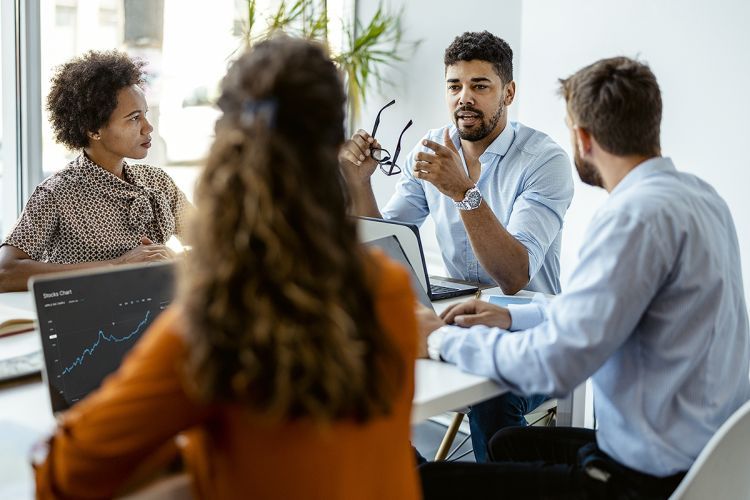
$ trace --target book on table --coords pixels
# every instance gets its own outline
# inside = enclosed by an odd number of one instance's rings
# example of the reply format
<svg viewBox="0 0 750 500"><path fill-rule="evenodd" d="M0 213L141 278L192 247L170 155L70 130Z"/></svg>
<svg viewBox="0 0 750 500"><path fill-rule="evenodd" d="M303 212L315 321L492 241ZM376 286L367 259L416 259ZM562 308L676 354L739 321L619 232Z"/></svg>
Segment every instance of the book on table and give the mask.
<svg viewBox="0 0 750 500"><path fill-rule="evenodd" d="M8 335L30 331L34 329L35 321L34 313L18 308L6 305L0 304L0 337Z"/></svg>

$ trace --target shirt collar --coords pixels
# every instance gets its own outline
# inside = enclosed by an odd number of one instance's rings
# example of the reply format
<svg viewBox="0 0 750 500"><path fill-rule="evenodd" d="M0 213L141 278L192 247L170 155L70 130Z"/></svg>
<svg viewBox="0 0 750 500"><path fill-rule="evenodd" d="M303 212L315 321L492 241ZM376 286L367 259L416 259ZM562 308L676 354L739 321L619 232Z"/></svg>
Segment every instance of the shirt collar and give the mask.
<svg viewBox="0 0 750 500"><path fill-rule="evenodd" d="M514 140L515 136L515 130L511 122L509 120L499 136L491 143L480 157L480 162L484 159L486 154L496 155L502 157L506 155ZM452 123L450 131L451 138L458 150L461 151L461 143L457 127Z"/></svg>
<svg viewBox="0 0 750 500"><path fill-rule="evenodd" d="M630 187L637 184L643 179L653 174L663 172L676 172L676 169L670 157L653 157L639 164L630 171L615 187L610 194L610 196L625 191Z"/></svg>
<svg viewBox="0 0 750 500"><path fill-rule="evenodd" d="M123 160L123 180L94 162L83 153L77 159L78 166L86 173L86 175L102 185L118 189L132 189L135 187L145 187L141 181L127 162Z"/></svg>

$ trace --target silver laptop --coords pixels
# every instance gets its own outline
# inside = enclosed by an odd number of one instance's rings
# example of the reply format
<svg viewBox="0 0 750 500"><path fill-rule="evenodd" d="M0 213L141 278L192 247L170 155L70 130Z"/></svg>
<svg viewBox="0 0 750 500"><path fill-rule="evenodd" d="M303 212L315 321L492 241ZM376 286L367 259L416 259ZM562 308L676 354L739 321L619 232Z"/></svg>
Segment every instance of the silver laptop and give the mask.
<svg viewBox="0 0 750 500"><path fill-rule="evenodd" d="M421 304L429 308L434 310L432 303L426 291L422 288L417 275L405 254L396 236L392 235L366 242L364 245L373 247L377 247L384 251L389 257L402 265L410 274L411 285L416 297Z"/></svg>
<svg viewBox="0 0 750 500"><path fill-rule="evenodd" d="M392 220L364 217L357 217L358 221L359 238L363 243L392 235L396 236L405 254L412 266L422 286L431 300L438 300L465 295L473 294L478 290L478 286L457 283L450 281L432 278L428 275L419 231L417 225Z"/></svg>
<svg viewBox="0 0 750 500"><path fill-rule="evenodd" d="M153 321L172 301L174 293L174 265L169 263L120 266L34 277L28 283L35 302L44 360L43 377L48 388L53 412L65 410L97 388L105 377L117 369L123 358Z"/></svg>

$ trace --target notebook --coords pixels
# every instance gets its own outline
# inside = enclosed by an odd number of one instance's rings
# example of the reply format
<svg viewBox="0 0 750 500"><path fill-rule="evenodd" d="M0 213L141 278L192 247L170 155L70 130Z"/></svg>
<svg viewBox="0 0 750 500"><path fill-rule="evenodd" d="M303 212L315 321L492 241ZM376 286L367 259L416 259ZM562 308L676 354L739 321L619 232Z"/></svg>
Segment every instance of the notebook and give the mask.
<svg viewBox="0 0 750 500"><path fill-rule="evenodd" d="M432 303L426 292L422 287L416 274L405 254L396 236L391 235L364 243L367 246L378 247L392 259L401 264L410 274L412 288L419 302L423 305L434 310Z"/></svg>
<svg viewBox="0 0 750 500"><path fill-rule="evenodd" d="M0 337L33 330L34 328L34 317L32 313L16 307L0 304Z"/></svg>
<svg viewBox="0 0 750 500"><path fill-rule="evenodd" d="M392 235L396 236L419 281L431 300L438 300L465 295L473 294L478 290L478 286L455 283L450 281L432 278L428 275L421 240L417 226L412 224L397 221L364 217L357 217L360 241L366 242Z"/></svg>
<svg viewBox="0 0 750 500"><path fill-rule="evenodd" d="M53 413L65 410L97 388L105 377L117 369L122 359L152 322L171 303L174 292L174 266L170 263L123 266L49 275L32 278L29 285L36 307L44 363L43 376L49 390Z"/></svg>

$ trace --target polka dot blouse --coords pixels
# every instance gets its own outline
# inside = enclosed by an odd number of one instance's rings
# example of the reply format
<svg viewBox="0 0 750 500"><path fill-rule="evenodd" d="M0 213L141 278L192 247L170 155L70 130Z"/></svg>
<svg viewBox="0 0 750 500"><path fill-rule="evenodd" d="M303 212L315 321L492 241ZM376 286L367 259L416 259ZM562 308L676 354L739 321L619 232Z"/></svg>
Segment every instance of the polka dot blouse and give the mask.
<svg viewBox="0 0 750 500"><path fill-rule="evenodd" d="M143 164L123 165L123 180L97 165L82 154L65 168L46 179L37 187L27 203L19 219L3 243L19 248L35 260L63 264L108 260L117 258L137 246L145 235L155 243L164 244L173 234L183 240L187 211L192 207L168 175L160 169Z"/></svg>

